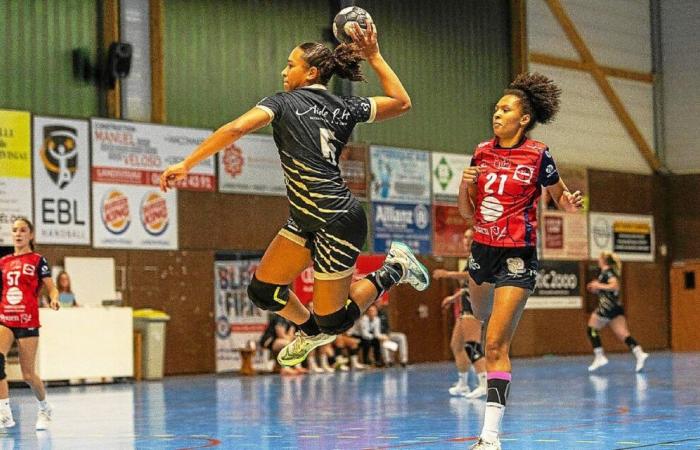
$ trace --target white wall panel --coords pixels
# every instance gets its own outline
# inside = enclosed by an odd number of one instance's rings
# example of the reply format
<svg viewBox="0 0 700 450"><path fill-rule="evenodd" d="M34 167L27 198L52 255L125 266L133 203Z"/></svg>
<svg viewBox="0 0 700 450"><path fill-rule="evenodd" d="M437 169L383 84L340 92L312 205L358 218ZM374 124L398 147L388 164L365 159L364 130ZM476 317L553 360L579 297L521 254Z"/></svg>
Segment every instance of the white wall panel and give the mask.
<svg viewBox="0 0 700 450"><path fill-rule="evenodd" d="M662 80L664 109L664 134L666 163L670 170L677 173L700 173L700 141L697 136L697 119L700 115L700 39L698 35L700 27L700 0L662 0L661 5L661 30L663 75Z"/></svg>
<svg viewBox="0 0 700 450"><path fill-rule="evenodd" d="M550 76L562 89L562 101L561 110L552 124L536 127L532 133L533 138L541 140L550 146L557 162L561 164L574 165L605 170L612 170L645 174L651 173L649 167L624 129L590 74L581 71L558 68L530 63L530 69Z"/></svg>
<svg viewBox="0 0 700 450"><path fill-rule="evenodd" d="M652 68L650 28L650 9L648 0L560 0L563 7L596 60L601 65L617 67L644 72L650 72ZM528 28L528 42L531 52L545 53L556 56L580 59L551 13L544 0L529 0L527 4Z"/></svg>

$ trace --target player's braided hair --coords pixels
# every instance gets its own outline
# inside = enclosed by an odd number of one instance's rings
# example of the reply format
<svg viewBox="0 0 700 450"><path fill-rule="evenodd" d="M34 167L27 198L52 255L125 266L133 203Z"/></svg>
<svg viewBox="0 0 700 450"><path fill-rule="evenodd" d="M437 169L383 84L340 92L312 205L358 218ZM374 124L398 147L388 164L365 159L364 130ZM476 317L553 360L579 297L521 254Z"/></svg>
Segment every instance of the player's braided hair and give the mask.
<svg viewBox="0 0 700 450"><path fill-rule="evenodd" d="M365 79L360 67L360 62L364 59L353 44L340 44L333 51L323 44L316 42L307 42L299 46L304 52L303 58L310 66L318 68L319 72L319 82L324 85L328 83L330 79L334 74L342 78L348 79L352 81L364 81Z"/></svg>
<svg viewBox="0 0 700 450"><path fill-rule="evenodd" d="M531 118L525 130L526 132L530 130L538 123L544 124L550 122L559 110L561 90L553 81L544 75L537 73L524 73L519 75L515 79L504 92L505 95L514 95L520 98L523 111L523 114L530 114Z"/></svg>

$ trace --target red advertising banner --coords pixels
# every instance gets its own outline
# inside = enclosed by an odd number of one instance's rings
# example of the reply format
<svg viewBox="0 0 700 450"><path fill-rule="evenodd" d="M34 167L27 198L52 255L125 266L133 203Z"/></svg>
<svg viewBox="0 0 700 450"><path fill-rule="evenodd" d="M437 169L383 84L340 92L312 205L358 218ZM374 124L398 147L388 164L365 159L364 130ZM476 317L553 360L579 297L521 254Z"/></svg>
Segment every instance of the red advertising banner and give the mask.
<svg viewBox="0 0 700 450"><path fill-rule="evenodd" d="M313 290L314 274L313 267L309 267L300 274L294 282L293 287L294 292L303 304L307 304L312 300L313 294ZM358 280L375 271L381 267L385 258L385 255L359 255L353 276L353 280ZM379 298L383 302L388 302L388 294L386 293Z"/></svg>
<svg viewBox="0 0 700 450"><path fill-rule="evenodd" d="M462 244L463 235L466 229L466 221L461 217L457 206L439 205L433 205L433 254L436 256L466 256L466 250Z"/></svg>

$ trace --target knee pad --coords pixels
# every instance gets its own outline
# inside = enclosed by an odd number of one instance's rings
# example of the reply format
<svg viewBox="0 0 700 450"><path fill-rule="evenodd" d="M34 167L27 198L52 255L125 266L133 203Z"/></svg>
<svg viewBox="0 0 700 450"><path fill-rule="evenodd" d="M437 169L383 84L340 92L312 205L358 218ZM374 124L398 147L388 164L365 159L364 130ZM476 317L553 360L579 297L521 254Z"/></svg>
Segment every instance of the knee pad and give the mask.
<svg viewBox="0 0 700 450"><path fill-rule="evenodd" d="M285 285L276 285L260 281L254 276L247 290L248 296L250 299L258 308L275 312L282 310L286 306L289 296L289 287Z"/></svg>
<svg viewBox="0 0 700 450"><path fill-rule="evenodd" d="M321 332L328 334L340 334L346 331L352 327L361 314L359 307L354 301L348 299L344 307L332 314L323 316L314 314L318 325Z"/></svg>
<svg viewBox="0 0 700 450"><path fill-rule="evenodd" d="M4 380L6 378L5 365L5 355L1 353L0 354L0 380Z"/></svg>
<svg viewBox="0 0 700 450"><path fill-rule="evenodd" d="M479 359L483 358L484 354L482 345L478 342L474 341L468 341L465 346L466 352L472 364L479 360Z"/></svg>

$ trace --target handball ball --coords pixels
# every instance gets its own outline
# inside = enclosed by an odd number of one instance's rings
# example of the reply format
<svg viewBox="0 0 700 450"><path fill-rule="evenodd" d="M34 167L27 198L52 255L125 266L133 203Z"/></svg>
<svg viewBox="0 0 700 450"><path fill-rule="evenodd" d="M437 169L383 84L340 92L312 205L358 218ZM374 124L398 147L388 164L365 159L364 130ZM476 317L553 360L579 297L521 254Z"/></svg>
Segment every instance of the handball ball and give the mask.
<svg viewBox="0 0 700 450"><path fill-rule="evenodd" d="M372 18L363 8L352 6L343 9L336 15L333 21L333 32L337 40L342 43L348 43L352 42L352 38L348 33L349 28L354 26L355 21L363 30L367 30L367 20Z"/></svg>

